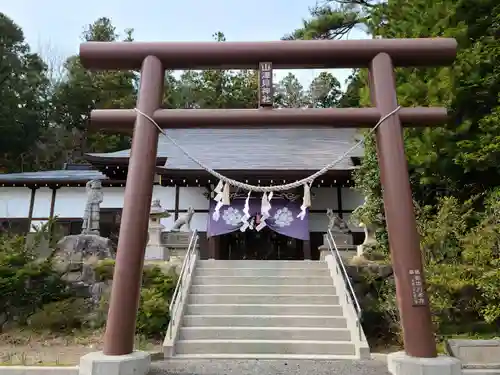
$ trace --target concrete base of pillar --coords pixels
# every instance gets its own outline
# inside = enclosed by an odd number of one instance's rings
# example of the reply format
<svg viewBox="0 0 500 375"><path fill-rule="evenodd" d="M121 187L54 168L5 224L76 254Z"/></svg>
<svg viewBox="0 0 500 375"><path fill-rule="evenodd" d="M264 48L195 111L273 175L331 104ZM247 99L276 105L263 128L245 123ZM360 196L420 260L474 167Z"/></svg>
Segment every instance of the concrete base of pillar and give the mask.
<svg viewBox="0 0 500 375"><path fill-rule="evenodd" d="M446 356L439 356L435 358L420 358L408 356L405 352L396 352L388 355L387 360L389 372L393 375L462 375L461 362L457 358Z"/></svg>
<svg viewBox="0 0 500 375"><path fill-rule="evenodd" d="M105 355L101 352L94 352L84 355L80 360L79 371L79 375L145 375L149 372L151 362L150 353L137 351L126 355L113 356Z"/></svg>

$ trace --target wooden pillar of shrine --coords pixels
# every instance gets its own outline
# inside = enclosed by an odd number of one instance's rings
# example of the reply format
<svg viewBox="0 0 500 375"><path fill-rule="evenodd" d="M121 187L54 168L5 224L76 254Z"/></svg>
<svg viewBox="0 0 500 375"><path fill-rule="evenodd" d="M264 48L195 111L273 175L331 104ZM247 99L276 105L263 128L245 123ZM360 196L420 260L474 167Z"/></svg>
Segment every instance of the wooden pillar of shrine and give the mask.
<svg viewBox="0 0 500 375"><path fill-rule="evenodd" d="M420 240L417 229L407 163L404 148L403 131L399 117L397 113L388 118L376 130L377 150L388 234L390 250L395 277L397 300L403 332L404 346L408 356L429 358L437 355L430 309L424 285L424 275L420 247ZM385 116L398 107L394 74L394 68L391 57L385 53L380 53L373 60L370 66L370 87L372 103L379 109L381 116Z"/></svg>
<svg viewBox="0 0 500 375"><path fill-rule="evenodd" d="M117 251L104 343L103 353L107 355L122 355L132 353L134 346L136 320L141 284L143 264L148 233L149 216L152 197L158 139L158 130L145 116L139 115L136 120L126 184ZM140 88L136 107L145 114L150 116L160 107L163 93L164 69L160 60L153 56L147 56L142 63Z"/></svg>

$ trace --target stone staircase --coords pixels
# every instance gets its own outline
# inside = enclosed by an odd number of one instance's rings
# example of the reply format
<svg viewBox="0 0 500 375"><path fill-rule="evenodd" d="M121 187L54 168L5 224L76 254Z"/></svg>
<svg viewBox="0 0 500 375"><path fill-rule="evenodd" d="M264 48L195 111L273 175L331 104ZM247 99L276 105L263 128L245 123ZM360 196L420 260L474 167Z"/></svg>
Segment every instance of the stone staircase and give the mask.
<svg viewBox="0 0 500 375"><path fill-rule="evenodd" d="M252 261L198 260L193 276L176 337L167 355L176 358L322 358L326 359L361 358L358 342L359 333L350 325L336 290L327 262L313 261Z"/></svg>

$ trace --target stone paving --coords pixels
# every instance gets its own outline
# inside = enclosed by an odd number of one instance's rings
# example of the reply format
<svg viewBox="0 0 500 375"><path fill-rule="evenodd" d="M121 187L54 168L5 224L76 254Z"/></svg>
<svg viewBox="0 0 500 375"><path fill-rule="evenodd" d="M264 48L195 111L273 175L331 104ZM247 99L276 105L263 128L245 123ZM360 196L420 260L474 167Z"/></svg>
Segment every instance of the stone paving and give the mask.
<svg viewBox="0 0 500 375"><path fill-rule="evenodd" d="M334 361L316 360L199 360L180 360L176 360L153 362L150 375L265 375L269 374L284 375L372 375L389 375L386 362L381 360L338 360Z"/></svg>

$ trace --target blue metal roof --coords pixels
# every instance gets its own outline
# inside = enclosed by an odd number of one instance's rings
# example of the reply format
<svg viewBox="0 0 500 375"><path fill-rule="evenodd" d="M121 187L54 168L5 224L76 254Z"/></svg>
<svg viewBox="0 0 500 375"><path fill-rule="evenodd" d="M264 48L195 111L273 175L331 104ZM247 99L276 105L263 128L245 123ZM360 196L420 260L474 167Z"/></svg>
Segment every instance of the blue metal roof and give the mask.
<svg viewBox="0 0 500 375"><path fill-rule="evenodd" d="M230 129L167 129L169 135L181 146L193 156L206 165L216 170L318 170L344 154L356 141L357 129L306 128ZM160 134L157 157L167 157L165 168L171 170L202 170L199 166L187 157L164 136ZM362 157L364 153L363 147L359 147L348 156L339 162L333 169L338 170L350 170L354 168L351 157ZM130 154L130 149L116 152L93 154L87 154L94 158L128 158Z"/></svg>
<svg viewBox="0 0 500 375"><path fill-rule="evenodd" d="M102 173L95 170L55 170L51 171L29 172L6 174L0 174L0 180L3 182L16 182L20 181L24 182L37 181L43 182L44 180L49 181L55 181L57 180L62 182L69 181L75 182L80 181L83 183L93 179L107 179L109 178Z"/></svg>
<svg viewBox="0 0 500 375"><path fill-rule="evenodd" d="M193 156L206 165L216 170L318 170L344 154L356 141L357 129L300 128L238 129L196 129L169 129L168 134ZM6 174L0 174L0 181L7 183L38 181L56 181L63 184L67 181L85 183L92 179L109 180L107 176L100 172L92 169L82 170L76 167L69 169L49 171ZM164 168L168 170L201 170L202 168L188 158L164 136L160 134L157 156L167 158ZM363 148L361 147L342 160L332 170L351 170L356 168L351 157L363 157ZM86 154L94 159L102 157L104 162L109 162L114 158L129 158L130 149L115 152Z"/></svg>

